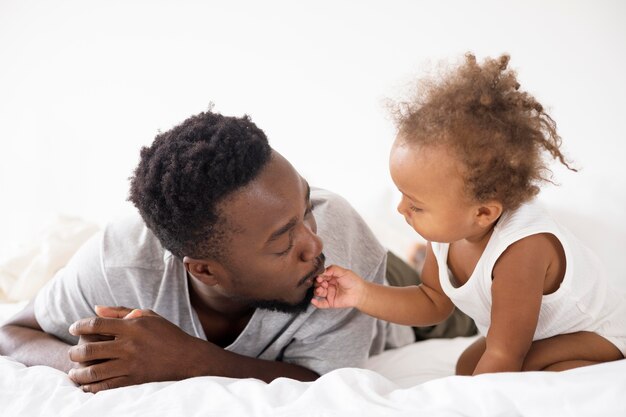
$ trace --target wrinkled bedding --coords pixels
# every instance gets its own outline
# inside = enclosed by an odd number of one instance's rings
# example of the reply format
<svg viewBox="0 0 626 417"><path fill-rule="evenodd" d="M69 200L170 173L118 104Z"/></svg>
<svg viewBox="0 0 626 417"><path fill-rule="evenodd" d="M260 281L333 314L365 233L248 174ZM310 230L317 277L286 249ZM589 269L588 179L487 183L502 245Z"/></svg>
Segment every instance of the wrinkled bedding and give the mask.
<svg viewBox="0 0 626 417"><path fill-rule="evenodd" d="M456 358L475 338L455 338L420 342L370 358L365 369L345 368L328 373L314 382L305 383L283 378L269 384L253 379L240 380L220 377L200 377L177 382L152 383L100 392L94 395L82 392L64 373L48 367L38 366L29 368L6 357L0 357L0 417L25 416L71 416L90 417L102 415L121 416L312 416L535 416L626 416L626 360L556 373L545 372L492 374L475 377L453 377ZM27 253L23 251L15 257L0 260L0 301L0 324L21 308L45 280L49 279L74 251L96 228L82 222L66 220L57 224Z"/></svg>
<svg viewBox="0 0 626 417"><path fill-rule="evenodd" d="M456 357L474 338L458 338L420 342L371 358L366 369L346 368L333 371L312 382L307 383L281 378L269 384L253 379L240 380L220 377L199 377L177 382L150 383L91 394L85 393L75 386L64 373L51 368L39 366L28 368L6 357L0 357L0 416L92 416L96 415L137 416L171 415L192 416L359 416L416 415L439 416L518 416L626 416L626 360L562 372L507 373L467 377L452 376Z"/></svg>

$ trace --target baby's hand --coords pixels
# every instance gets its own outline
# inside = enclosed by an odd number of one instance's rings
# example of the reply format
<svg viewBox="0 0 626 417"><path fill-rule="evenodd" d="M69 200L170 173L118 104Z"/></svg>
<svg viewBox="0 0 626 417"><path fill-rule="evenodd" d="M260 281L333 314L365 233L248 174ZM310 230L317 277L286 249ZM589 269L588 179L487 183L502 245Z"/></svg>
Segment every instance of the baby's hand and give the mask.
<svg viewBox="0 0 626 417"><path fill-rule="evenodd" d="M325 269L324 273L316 278L315 285L315 297L311 300L312 304L321 309L335 308L358 307L360 301L364 290L365 282L363 279L353 272L335 265L331 265Z"/></svg>

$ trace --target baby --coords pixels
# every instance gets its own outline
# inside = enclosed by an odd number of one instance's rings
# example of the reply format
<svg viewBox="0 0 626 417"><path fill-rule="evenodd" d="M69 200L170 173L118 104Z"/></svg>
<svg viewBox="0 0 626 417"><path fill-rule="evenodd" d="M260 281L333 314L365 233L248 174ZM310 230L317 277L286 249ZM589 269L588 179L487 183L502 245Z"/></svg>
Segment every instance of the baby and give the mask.
<svg viewBox="0 0 626 417"><path fill-rule="evenodd" d="M311 302L318 308L354 307L367 314L384 320L412 326L428 326L443 321L452 312L455 305L474 319L482 336L462 354L457 363L457 374L467 375L494 372L533 370L561 370L621 359L626 351L626 298L609 287L598 259L583 243L555 221L535 199L540 182L549 180L544 154L548 154L572 170L559 149L561 141L554 121L531 95L521 90L514 71L507 69L509 56L479 62L469 53L462 64L438 80L424 82L417 98L398 113L398 133L390 155L390 174L402 197L398 210L413 229L429 242L423 268L421 285L398 288L369 283L350 271L335 265L329 266L316 280L316 297Z"/></svg>

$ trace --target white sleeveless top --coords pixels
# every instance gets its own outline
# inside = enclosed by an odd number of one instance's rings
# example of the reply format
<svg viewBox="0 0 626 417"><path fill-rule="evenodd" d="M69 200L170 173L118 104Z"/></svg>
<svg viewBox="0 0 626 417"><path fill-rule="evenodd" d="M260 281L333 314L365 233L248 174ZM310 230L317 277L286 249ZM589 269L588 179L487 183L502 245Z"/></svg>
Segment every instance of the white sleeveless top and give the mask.
<svg viewBox="0 0 626 417"><path fill-rule="evenodd" d="M495 263L508 246L528 236L541 233L550 233L559 240L564 249L566 261L566 271L560 287L553 293L543 296L538 323L533 340L544 339L555 335L575 332L584 330L595 332L615 343L622 352L626 353L626 296L609 287L605 273L601 263L594 253L566 229L559 225L537 201L533 200L514 211L504 213L498 221L487 245L468 281L460 287L456 286L448 270L447 262L449 243L431 243L438 265L440 282L444 292L458 308L474 319L481 334L486 336L490 324L492 271Z"/></svg>

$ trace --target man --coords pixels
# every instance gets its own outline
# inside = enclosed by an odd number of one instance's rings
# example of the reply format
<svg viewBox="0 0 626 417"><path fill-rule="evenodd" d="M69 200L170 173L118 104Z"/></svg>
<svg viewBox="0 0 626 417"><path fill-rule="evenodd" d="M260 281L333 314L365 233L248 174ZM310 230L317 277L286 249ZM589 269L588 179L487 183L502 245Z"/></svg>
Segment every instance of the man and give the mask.
<svg viewBox="0 0 626 417"><path fill-rule="evenodd" d="M0 330L0 354L9 355L28 365L44 364L66 371L87 393L151 381L176 380L203 375L257 378L268 382L281 376L307 381L336 368L362 365L368 355L415 340L408 327L390 326L353 310L316 310L311 304L313 280L330 262L347 266L373 282L383 282L387 255L358 214L342 199L327 191L311 188L288 161L270 147L264 133L247 118L226 117L209 111L192 117L167 132L158 135L152 145L141 150L141 160L131 180L130 199L141 214L113 224L82 247L65 268L41 290L35 300Z"/></svg>

